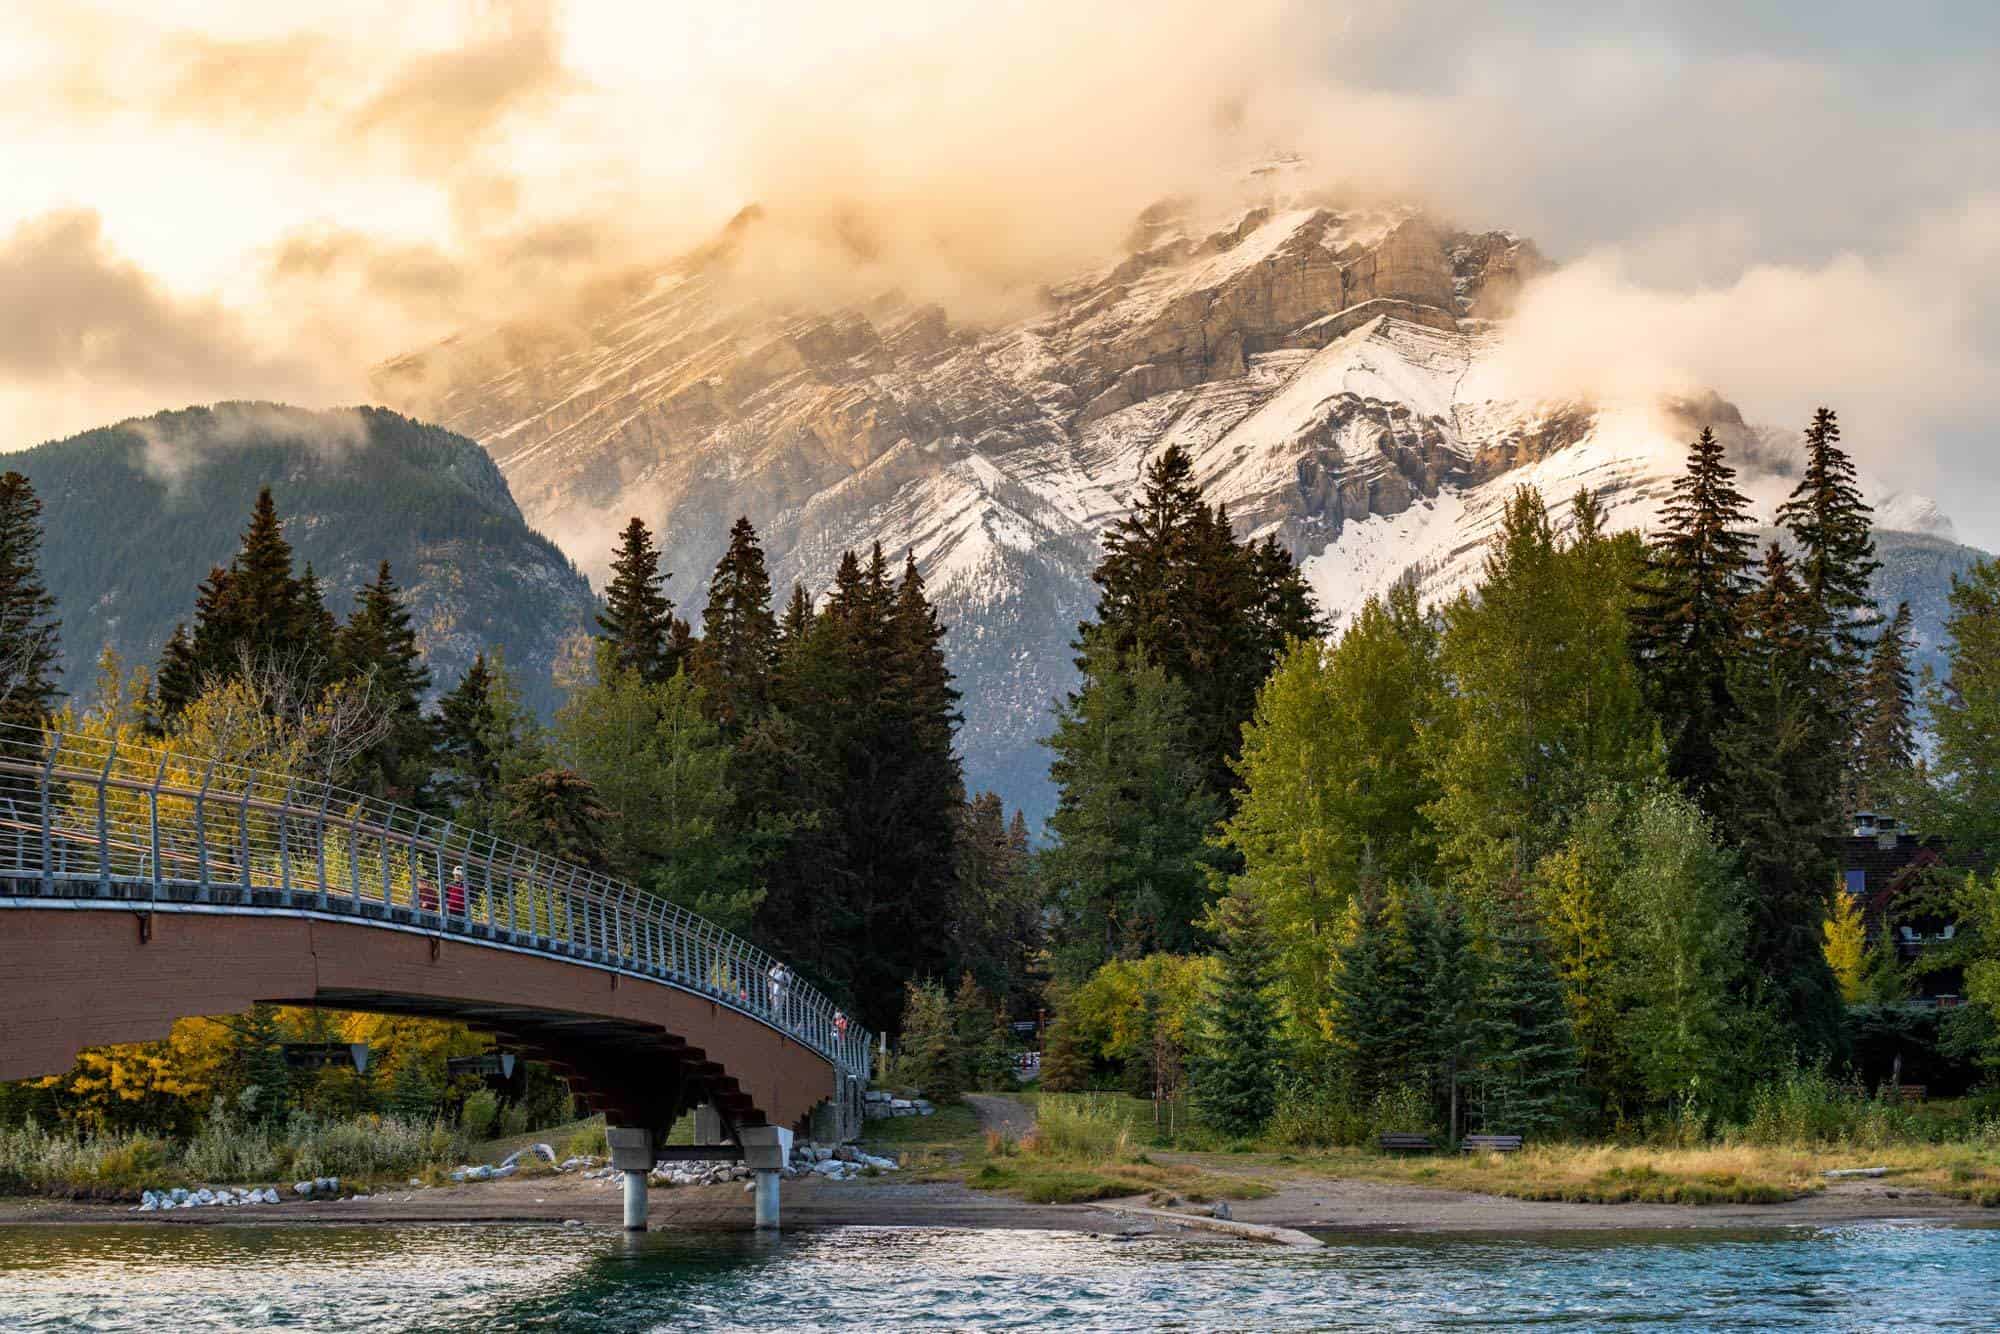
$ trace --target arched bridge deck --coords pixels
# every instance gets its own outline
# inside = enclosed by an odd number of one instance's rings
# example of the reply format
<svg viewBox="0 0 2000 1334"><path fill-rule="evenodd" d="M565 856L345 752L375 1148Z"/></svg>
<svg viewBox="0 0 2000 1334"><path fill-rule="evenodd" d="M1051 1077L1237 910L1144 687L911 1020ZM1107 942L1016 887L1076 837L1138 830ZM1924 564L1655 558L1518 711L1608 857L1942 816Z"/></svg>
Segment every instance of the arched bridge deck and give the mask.
<svg viewBox="0 0 2000 1334"><path fill-rule="evenodd" d="M63 1071L84 1046L162 1037L177 1017L232 1012L261 1001L453 1018L501 1035L562 1070L586 1101L617 1124L661 1131L691 1106L712 1105L728 1127L804 1128L817 1110L851 1130L867 1075L869 1036L761 950L639 888L441 819L314 782L96 736L0 732L0 1080Z"/></svg>

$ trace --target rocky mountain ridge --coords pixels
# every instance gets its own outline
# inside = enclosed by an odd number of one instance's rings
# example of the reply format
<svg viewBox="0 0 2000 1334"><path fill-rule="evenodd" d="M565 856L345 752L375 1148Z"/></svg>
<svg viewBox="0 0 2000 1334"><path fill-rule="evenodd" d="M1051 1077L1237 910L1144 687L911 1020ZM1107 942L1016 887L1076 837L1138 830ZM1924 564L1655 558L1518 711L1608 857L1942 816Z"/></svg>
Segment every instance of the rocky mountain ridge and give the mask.
<svg viewBox="0 0 2000 1334"><path fill-rule="evenodd" d="M1587 485L1621 526L1650 524L1692 433L1711 422L1726 436L1765 515L1789 486L1786 437L1751 426L1722 399L1612 407L1579 399L1527 402L1510 395L1497 358L1520 287L1549 266L1532 243L1504 232L1459 232L1411 209L1360 209L1275 193L1216 222L1185 206L1160 206L1141 216L1124 255L1047 291L1035 314L1003 327L974 327L890 296L824 313L779 307L745 294L761 217L747 211L715 245L660 273L583 325L556 332L510 328L473 332L378 368L381 396L483 442L499 464L527 516L591 568L626 515L637 512L660 529L679 603L696 607L731 520L747 513L764 537L776 584L825 589L841 550L878 541L893 554L913 549L953 631L948 645L965 694L967 778L1039 814L1048 808L1041 737L1049 704L1073 679L1068 641L1094 604L1089 577L1104 530L1123 513L1145 460L1170 442L1190 449L1203 484L1245 534L1277 534L1302 562L1324 607L1336 616L1406 574L1440 596L1476 578L1481 546L1508 488L1532 482L1558 503ZM1876 491L1885 515L1949 549L1948 525L1928 502Z"/></svg>

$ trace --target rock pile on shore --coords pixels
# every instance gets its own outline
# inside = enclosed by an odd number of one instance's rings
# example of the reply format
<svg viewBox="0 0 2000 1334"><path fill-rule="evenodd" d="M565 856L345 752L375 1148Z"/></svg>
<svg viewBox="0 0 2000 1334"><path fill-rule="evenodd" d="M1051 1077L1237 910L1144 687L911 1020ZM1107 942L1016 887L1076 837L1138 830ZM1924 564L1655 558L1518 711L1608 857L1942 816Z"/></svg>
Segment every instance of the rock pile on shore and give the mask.
<svg viewBox="0 0 2000 1334"><path fill-rule="evenodd" d="M922 1098L908 1099L897 1098L884 1090L870 1090L864 1094L863 1114L866 1119L885 1119L894 1117L927 1116L934 1114L935 1108L931 1102Z"/></svg>
<svg viewBox="0 0 2000 1334"><path fill-rule="evenodd" d="M256 1204L279 1204L281 1199L275 1188L251 1188L238 1187L221 1189L201 1188L193 1191L183 1188L144 1191L135 1212L148 1212L207 1207L231 1207Z"/></svg>
<svg viewBox="0 0 2000 1334"><path fill-rule="evenodd" d="M504 1179L518 1173L524 1159L532 1156L550 1164L558 1173L574 1170L579 1166L596 1162L593 1158L572 1158L558 1164L554 1149L546 1143L535 1143L508 1156L499 1163L492 1165L462 1165L449 1173L451 1181L458 1182Z"/></svg>

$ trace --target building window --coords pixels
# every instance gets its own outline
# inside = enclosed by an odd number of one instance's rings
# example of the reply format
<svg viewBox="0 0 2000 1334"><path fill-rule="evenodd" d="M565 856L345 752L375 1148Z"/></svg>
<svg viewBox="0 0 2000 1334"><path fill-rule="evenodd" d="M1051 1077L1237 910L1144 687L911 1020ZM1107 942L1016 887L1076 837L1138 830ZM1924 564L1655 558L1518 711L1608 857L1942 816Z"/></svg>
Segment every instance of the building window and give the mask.
<svg viewBox="0 0 2000 1334"><path fill-rule="evenodd" d="M1866 876L1865 871L1857 869L1848 869L1843 874L1845 890L1851 895L1857 897L1863 896L1866 891Z"/></svg>

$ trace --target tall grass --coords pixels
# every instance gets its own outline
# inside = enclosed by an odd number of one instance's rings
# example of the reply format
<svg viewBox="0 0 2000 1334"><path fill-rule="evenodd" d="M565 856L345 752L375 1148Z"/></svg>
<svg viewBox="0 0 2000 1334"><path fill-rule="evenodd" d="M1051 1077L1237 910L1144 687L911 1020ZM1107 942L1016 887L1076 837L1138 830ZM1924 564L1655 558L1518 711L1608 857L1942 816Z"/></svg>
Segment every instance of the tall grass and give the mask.
<svg viewBox="0 0 2000 1334"><path fill-rule="evenodd" d="M1038 1156L1088 1162L1119 1161L1131 1156L1133 1137L1132 1111L1126 1100L1114 1095L1088 1094L1044 1094L1037 1100L1037 1122L1034 1130L1021 1147Z"/></svg>
<svg viewBox="0 0 2000 1334"><path fill-rule="evenodd" d="M46 1130L34 1122L0 1130L0 1191L76 1192L129 1191L151 1186L197 1183L238 1184L333 1176L358 1180L405 1175L461 1160L468 1145L463 1135L447 1123L372 1116L333 1120L298 1113L280 1126L255 1125L219 1102L190 1139L181 1145L150 1136L119 1133L82 1135Z"/></svg>

